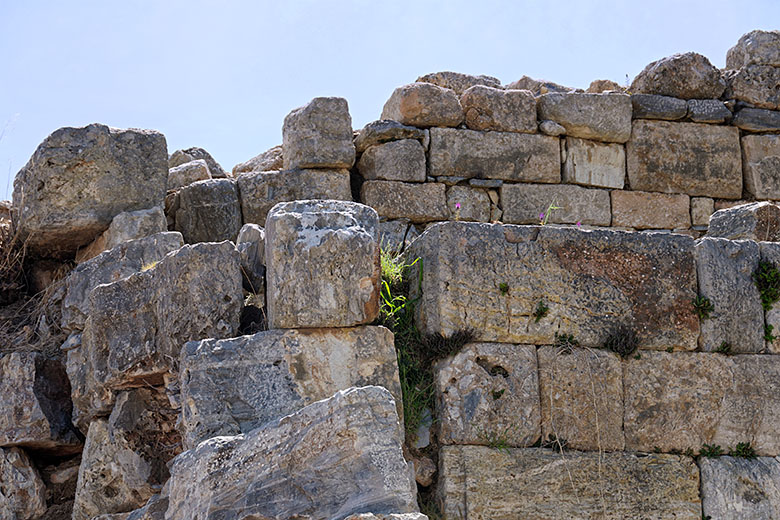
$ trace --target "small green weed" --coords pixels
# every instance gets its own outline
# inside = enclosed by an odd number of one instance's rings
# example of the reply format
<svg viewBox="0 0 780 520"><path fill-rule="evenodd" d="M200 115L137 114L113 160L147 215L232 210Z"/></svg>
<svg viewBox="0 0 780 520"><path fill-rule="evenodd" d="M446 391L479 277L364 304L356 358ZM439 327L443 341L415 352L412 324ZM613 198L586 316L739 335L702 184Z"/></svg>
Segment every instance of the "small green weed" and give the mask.
<svg viewBox="0 0 780 520"><path fill-rule="evenodd" d="M638 348L638 340L636 334L632 328L626 325L617 325L609 334L603 346L606 349L616 353L623 358L627 358L633 354Z"/></svg>
<svg viewBox="0 0 780 520"><path fill-rule="evenodd" d="M553 198L553 200L548 206L546 210L539 214L540 224L543 226L547 224L550 216L553 210L558 210L564 208L556 206L556 202Z"/></svg>
<svg viewBox="0 0 780 520"><path fill-rule="evenodd" d="M489 447L509 454L509 437L510 427L506 427L501 433L497 432L481 430L478 431L478 436L479 440Z"/></svg>
<svg viewBox="0 0 780 520"><path fill-rule="evenodd" d="M760 261L758 267L752 276L760 295L762 305L765 310L771 310L774 303L780 300L780 272L774 263L766 261Z"/></svg>
<svg viewBox="0 0 780 520"><path fill-rule="evenodd" d="M704 444L700 450L698 455L705 457L717 457L723 455L723 450L720 445L716 445Z"/></svg>
<svg viewBox="0 0 780 520"><path fill-rule="evenodd" d="M573 347L579 347L580 345L578 340L576 340L572 334L558 334L556 331L554 338L554 345L560 349L562 354L567 354L571 353Z"/></svg>
<svg viewBox="0 0 780 520"><path fill-rule="evenodd" d="M641 359L641 355L642 354L638 353L633 356L633 357L636 361L637 360Z"/></svg>
<svg viewBox="0 0 780 520"><path fill-rule="evenodd" d="M505 282L501 282L500 284L499 282L499 286L500 294L504 296L508 294L509 290L509 285Z"/></svg>
<svg viewBox="0 0 780 520"><path fill-rule="evenodd" d="M773 332L774 326L770 324L765 324L764 331L764 340L771 343L772 342L777 339L777 337L773 335Z"/></svg>
<svg viewBox="0 0 780 520"><path fill-rule="evenodd" d="M501 398L505 392L505 388L500 390L492 390L491 393L493 400L497 400Z"/></svg>
<svg viewBox="0 0 780 520"><path fill-rule="evenodd" d="M725 341L723 341L715 350L716 353L727 355L731 354L731 348L732 350L731 344Z"/></svg>
<svg viewBox="0 0 780 520"><path fill-rule="evenodd" d="M733 449L729 451L729 455L735 457L741 457L751 459L756 458L756 453L754 449L749 442L745 443L738 443Z"/></svg>
<svg viewBox="0 0 780 520"><path fill-rule="evenodd" d="M537 304L536 308L533 314L534 318L537 323L548 314L549 308L541 299Z"/></svg>
<svg viewBox="0 0 780 520"><path fill-rule="evenodd" d="M714 310L714 306L708 298L702 296L698 296L692 300L692 303L695 311L701 320L709 319L711 314Z"/></svg>
<svg viewBox="0 0 780 520"><path fill-rule="evenodd" d="M670 346L666 348L666 352L669 353L673 353L674 351L674 347L672 346Z"/></svg>

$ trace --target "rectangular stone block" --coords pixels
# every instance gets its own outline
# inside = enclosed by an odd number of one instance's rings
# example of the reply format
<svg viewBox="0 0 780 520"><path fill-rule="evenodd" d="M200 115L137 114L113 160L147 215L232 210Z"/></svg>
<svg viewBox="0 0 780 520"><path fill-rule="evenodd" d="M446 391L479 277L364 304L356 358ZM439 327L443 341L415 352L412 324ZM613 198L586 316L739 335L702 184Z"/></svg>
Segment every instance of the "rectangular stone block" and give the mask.
<svg viewBox="0 0 780 520"><path fill-rule="evenodd" d="M533 94L529 91L498 88L481 85L475 85L466 90L461 96L460 101L465 113L466 123L469 129L513 132L532 133L537 132L537 116L536 101Z"/></svg>
<svg viewBox="0 0 780 520"><path fill-rule="evenodd" d="M548 223L574 224L578 222L582 224L600 226L609 226L611 221L610 199L608 190L590 189L573 185L515 184L504 184L500 190L505 222L515 224L539 224L541 214L548 212L549 205L553 204L561 209L554 209L549 212Z"/></svg>
<svg viewBox="0 0 780 520"><path fill-rule="evenodd" d="M568 137L564 141L565 145L563 169L563 178L564 182L579 184L589 186L623 189L625 180L625 150L623 145L615 144L606 144L572 137Z"/></svg>
<svg viewBox="0 0 780 520"><path fill-rule="evenodd" d="M285 117L282 130L283 142L283 164L285 169L310 168L351 168L355 159L355 148L352 140L353 136L352 123L346 99L335 97L316 97L305 105L292 111Z"/></svg>
<svg viewBox="0 0 780 520"><path fill-rule="evenodd" d="M510 343L553 344L556 333L573 334L583 346L600 347L618 324L629 326L636 332L640 348L663 349L670 347L692 350L698 345L699 325L691 303L697 290L693 239L683 235L635 233L606 230L585 231L573 228L498 225L458 222L448 222L432 226L409 247L407 259L422 258L422 295L417 307L420 330L448 335L466 328L474 329L478 340ZM548 313L537 322L533 313L540 302L549 307ZM418 287L412 283L413 296Z"/></svg>
<svg viewBox="0 0 780 520"><path fill-rule="evenodd" d="M510 132L483 132L462 129L430 128L431 140L428 161L429 175L436 177L441 176L454 176L468 178L499 179L511 181L555 183L560 182L560 147L558 138L536 134L522 134Z"/></svg>
<svg viewBox="0 0 780 520"><path fill-rule="evenodd" d="M630 140L626 144L628 178L632 189L637 190L670 193L683 193L693 196L733 199L740 199L742 192L741 153L739 145L739 130L732 127L705 124L642 120L635 120Z"/></svg>
<svg viewBox="0 0 780 520"><path fill-rule="evenodd" d="M576 452L560 453L539 448L498 450L475 446L445 446L440 449L437 495L440 509L447 518L474 519L519 519L564 520L584 518L619 520L630 518L701 520L701 505L699 501L699 471L692 458L673 455L656 454L642 455L621 452L605 454Z"/></svg>
<svg viewBox="0 0 780 520"><path fill-rule="evenodd" d="M775 242L780 241L780 206L767 201L751 202L733 205L723 208L719 208L720 204L715 203L716 212L711 215L707 235L711 237L726 238L730 240L746 240Z"/></svg>
<svg viewBox="0 0 780 520"><path fill-rule="evenodd" d="M616 190L611 192L612 212L612 224L616 226L631 227L638 229L670 229L687 228L691 226L690 209L690 196L681 194L670 194Z"/></svg>
<svg viewBox="0 0 780 520"><path fill-rule="evenodd" d="M437 183L412 184L393 181L365 181L361 189L361 199L363 203L375 209L380 216L386 219L406 218L415 223L420 223L448 219L448 215L445 184Z"/></svg>
<svg viewBox="0 0 780 520"><path fill-rule="evenodd" d="M708 226L710 217L714 212L714 203L713 199L706 197L693 197L691 200L691 224L694 226Z"/></svg>
<svg viewBox="0 0 780 520"><path fill-rule="evenodd" d="M606 93L602 94L569 92L565 93L551 92L540 96L537 100L538 116L540 120L551 120L563 126L568 136L606 142L625 143L631 135L632 106L631 97L622 93Z"/></svg>
<svg viewBox="0 0 780 520"><path fill-rule="evenodd" d="M702 504L703 514L713 519L742 518L757 520L772 520L780 517L780 459L765 457L751 459L723 456L721 457L700 459Z"/></svg>
<svg viewBox="0 0 780 520"><path fill-rule="evenodd" d="M769 199L776 200L780 199L780 135L748 135L741 138L744 180L746 192L758 199Z"/></svg>
<svg viewBox="0 0 780 520"><path fill-rule="evenodd" d="M175 224L175 230L181 232L186 243L209 242L219 242L225 240L235 241L242 224L242 217L237 184L234 179L211 179L197 182L184 187L178 192L174 218Z"/></svg>
<svg viewBox="0 0 780 520"><path fill-rule="evenodd" d="M491 200L486 190L464 186L452 186L447 189L447 203L449 214L449 220L460 220L486 222L491 221Z"/></svg>
<svg viewBox="0 0 780 520"><path fill-rule="evenodd" d="M780 302L772 304L772 308L764 311L765 325L772 326L771 335L773 339L769 340L765 337L765 348L766 352L774 354L780 354ZM772 242L759 242L761 261L772 263L780 269L780 243Z"/></svg>
<svg viewBox="0 0 780 520"><path fill-rule="evenodd" d="M420 142L412 138L396 141L374 145L365 150L357 164L357 168L364 179L370 180L374 179L413 182L426 182L426 163L425 152Z"/></svg>

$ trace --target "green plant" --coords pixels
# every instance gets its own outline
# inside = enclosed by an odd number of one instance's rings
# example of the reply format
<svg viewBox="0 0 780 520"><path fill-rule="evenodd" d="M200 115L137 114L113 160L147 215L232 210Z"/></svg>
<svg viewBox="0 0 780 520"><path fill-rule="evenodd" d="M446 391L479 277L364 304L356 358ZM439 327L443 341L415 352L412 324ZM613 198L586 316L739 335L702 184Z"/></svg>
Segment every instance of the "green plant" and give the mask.
<svg viewBox="0 0 780 520"><path fill-rule="evenodd" d="M731 344L725 341L723 341L715 350L716 353L720 353L726 355L732 354L731 353Z"/></svg>
<svg viewBox="0 0 780 520"><path fill-rule="evenodd" d="M686 448L686 450L682 453L686 456L694 458L696 455L692 448L688 447L690 448Z"/></svg>
<svg viewBox="0 0 780 520"><path fill-rule="evenodd" d="M705 457L709 457L709 458L718 456L723 455L723 450L720 445L716 445L704 444L700 450L698 455Z"/></svg>
<svg viewBox="0 0 780 520"><path fill-rule="evenodd" d="M777 339L777 337L773 335L773 332L774 326L770 324L765 324L764 331L764 340L771 343L772 342Z"/></svg>
<svg viewBox="0 0 780 520"><path fill-rule="evenodd" d="M708 298L702 296L698 296L692 300L692 303L695 311L701 320L709 319L711 314L714 310L714 306Z"/></svg>
<svg viewBox="0 0 780 520"><path fill-rule="evenodd" d="M606 339L603 347L606 349L616 353L623 358L626 358L633 354L638 348L638 340L636 334L632 328L626 325L619 325L614 327Z"/></svg>
<svg viewBox="0 0 780 520"><path fill-rule="evenodd" d="M554 346L558 347L561 351L561 353L566 354L571 353L573 347L579 347L579 341L575 339L572 334L558 334L556 331L554 338Z"/></svg>
<svg viewBox="0 0 780 520"><path fill-rule="evenodd" d="M505 453L509 454L509 437L510 427L508 426L501 432L487 431L482 429L478 430L478 437L480 441L490 448L505 452Z"/></svg>
<svg viewBox="0 0 780 520"><path fill-rule="evenodd" d="M637 353L632 357L637 360L641 359L641 354L639 353Z"/></svg>
<svg viewBox="0 0 780 520"><path fill-rule="evenodd" d="M509 287L507 283L506 282L502 282L500 283L499 284L499 289L501 294L505 296L506 295L507 295L509 291Z"/></svg>
<svg viewBox="0 0 780 520"><path fill-rule="evenodd" d="M741 457L751 459L756 458L756 453L754 449L749 442L745 443L739 442L733 449L729 451L729 455L735 457Z"/></svg>
<svg viewBox="0 0 780 520"><path fill-rule="evenodd" d="M501 398L505 392L505 389L502 389L498 390L492 390L491 393L493 400L497 400Z"/></svg>
<svg viewBox="0 0 780 520"><path fill-rule="evenodd" d="M674 347L672 346L670 346L666 348L666 352L669 353L673 353L674 351Z"/></svg>
<svg viewBox="0 0 780 520"><path fill-rule="evenodd" d="M756 270L752 275L752 277L760 295L762 306L765 310L771 310L774 303L780 300L780 272L774 263L761 260Z"/></svg>
<svg viewBox="0 0 780 520"><path fill-rule="evenodd" d="M535 322L538 322L548 314L549 308L541 299L537 304L536 308L533 314L534 318L535 318Z"/></svg>
<svg viewBox="0 0 780 520"><path fill-rule="evenodd" d="M540 221L540 225L547 225L550 215L553 210L558 210L564 208L556 206L556 202L554 198L553 200L547 207L546 211L541 212L539 216Z"/></svg>

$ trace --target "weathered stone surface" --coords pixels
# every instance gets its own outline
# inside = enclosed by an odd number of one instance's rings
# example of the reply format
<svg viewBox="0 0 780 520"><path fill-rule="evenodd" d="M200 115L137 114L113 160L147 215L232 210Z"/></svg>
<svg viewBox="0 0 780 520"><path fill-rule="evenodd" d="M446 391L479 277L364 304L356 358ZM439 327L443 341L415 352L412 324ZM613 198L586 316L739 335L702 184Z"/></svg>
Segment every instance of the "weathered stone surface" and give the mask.
<svg viewBox="0 0 780 520"><path fill-rule="evenodd" d="M765 326L772 326L771 335L773 339L768 341L765 336L765 352L775 354L780 353L780 306L775 303L770 310L764 310L765 318ZM760 254L760 260L766 262L771 262L776 266L780 267L780 243L774 242L759 242Z"/></svg>
<svg viewBox="0 0 780 520"><path fill-rule="evenodd" d="M34 520L42 517L46 512L45 488L42 480L31 461L21 449L17 448L6 449L0 448L0 518L11 520Z"/></svg>
<svg viewBox="0 0 780 520"><path fill-rule="evenodd" d="M166 515L166 520L187 520L209 516L228 518L309 518L313 520L344 517L369 510L375 513L410 513L417 510L415 482L402 454L403 435L391 393L380 387L361 387L339 392L329 399L316 402L296 412L248 433L232 437L219 437L203 442L196 448L179 455L171 464L170 505Z"/></svg>
<svg viewBox="0 0 780 520"><path fill-rule="evenodd" d="M623 227L632 227L636 229L668 229L687 228L691 226L690 207L690 196L681 194L671 194L616 190L611 192L612 214L612 225Z"/></svg>
<svg viewBox="0 0 780 520"><path fill-rule="evenodd" d="M701 350L709 352L717 349L725 342L731 346L731 352L750 353L761 352L764 347L764 316L759 294L752 277L760 258L758 244L752 241L705 237L696 242L696 260L699 290L700 295L709 299L714 308L708 319L702 320L699 342ZM710 228L711 230L715 221L713 217Z"/></svg>
<svg viewBox="0 0 780 520"><path fill-rule="evenodd" d="M725 83L721 76L719 69L713 66L705 56L692 52L665 57L649 64L634 79L630 88L631 92L642 94L654 94L674 97L684 99L718 99L725 89Z"/></svg>
<svg viewBox="0 0 780 520"><path fill-rule="evenodd" d="M337 97L316 97L305 105L290 112L285 118L282 131L283 137L283 167L287 169L308 168L327 168L336 169L353 167L355 157L355 148L352 142L353 135L351 119L346 99Z"/></svg>
<svg viewBox="0 0 780 520"><path fill-rule="evenodd" d="M461 220L487 222L491 221L491 201L486 191L481 189L464 186L452 186L447 189L447 204L449 212L449 220Z"/></svg>
<svg viewBox="0 0 780 520"><path fill-rule="evenodd" d="M283 169L283 154L281 145L277 145L245 162L235 165L232 171L234 178L242 174L247 173L263 171L277 171Z"/></svg>
<svg viewBox="0 0 780 520"><path fill-rule="evenodd" d="M421 127L432 127L436 126L449 127L456 127L464 121L464 114L457 95L453 90L428 83L419 82L403 86L395 89L388 101L384 105L381 118L397 121L405 125Z"/></svg>
<svg viewBox="0 0 780 520"><path fill-rule="evenodd" d="M445 444L488 445L497 439L503 439L508 446L523 447L532 445L539 439L540 429L539 385L537 375L536 348L532 345L518 345L494 343L476 343L467 345L455 356L439 363L435 368L439 442Z"/></svg>
<svg viewBox="0 0 780 520"><path fill-rule="evenodd" d="M700 458L701 487L703 515L709 516L714 519L739 518L748 518L758 520L770 520L780 517L780 459L764 457L752 459L723 456L715 458Z"/></svg>
<svg viewBox="0 0 780 520"><path fill-rule="evenodd" d="M149 236L168 231L166 217L161 206L149 209L121 213L114 217L108 229L84 249L80 249L76 254L76 263L81 263L94 257L103 252L111 249L124 242Z"/></svg>
<svg viewBox="0 0 780 520"><path fill-rule="evenodd" d="M652 191L734 199L741 197L742 179L739 139L739 132L736 128L692 123L682 123L659 121L634 120L631 139L626 146L628 179L633 190ZM668 143L675 143L673 148Z"/></svg>
<svg viewBox="0 0 780 520"><path fill-rule="evenodd" d="M0 358L0 393L3 397L3 409L4 413L0 414L0 446L7 447L16 446L56 452L59 456L80 452L82 443L79 435L71 423L70 385L64 368L60 362L47 359L42 355L34 352L14 352Z"/></svg>
<svg viewBox="0 0 780 520"><path fill-rule="evenodd" d="M376 515L372 513L362 513L364 514L351 515L344 520L428 520L428 516L421 513L390 514L382 514Z"/></svg>
<svg viewBox="0 0 780 520"><path fill-rule="evenodd" d="M381 217L389 219L405 218L413 222L420 223L448 219L445 184L439 183L433 183L415 184L392 181L367 181L361 187L361 199L363 203L374 208Z"/></svg>
<svg viewBox="0 0 780 520"><path fill-rule="evenodd" d="M277 204L269 214L266 227L266 254L268 317L269 328L345 327L369 323L375 319L378 313L379 283L379 268L378 215L373 209L359 203L335 201L302 201Z"/></svg>
<svg viewBox="0 0 780 520"><path fill-rule="evenodd" d="M200 159L204 160L207 164L212 178L225 178L230 176L228 174L205 149L198 147L192 147L186 149L174 151L168 159L168 169L173 168L192 161Z"/></svg>
<svg viewBox="0 0 780 520"><path fill-rule="evenodd" d="M571 334L584 346L600 347L617 324L631 325L636 332L640 348L665 349L670 346L687 349L696 349L700 325L691 305L697 290L692 238L680 235L632 233L606 230L584 231L573 228L497 225L455 222L434 225L412 244L407 252L408 258L421 257L423 266L422 297L417 307L419 330L449 335L465 328L475 329L477 341L495 341L513 343L553 344L555 332ZM550 307L547 315L536 323L533 313L540 300Z"/></svg>
<svg viewBox="0 0 780 520"><path fill-rule="evenodd" d="M773 110L780 110L780 91L778 87L780 83L780 67L757 65L750 65L736 71L731 71L727 77L729 97L749 103L758 108Z"/></svg>
<svg viewBox="0 0 780 520"><path fill-rule="evenodd" d="M274 419L290 414L311 403L332 396L335 392L355 386L377 385L386 388L392 393L402 415L401 391L392 332L382 327L361 327L357 328L285 330L272 330L232 339L189 342L182 348L180 368L182 406L181 427L185 448L189 449L212 437L246 433Z"/></svg>
<svg viewBox="0 0 780 520"><path fill-rule="evenodd" d="M609 351L579 348L564 349L553 346L544 346L539 349L538 353L542 440L565 443L568 448L592 451L609 451L624 450L623 420L623 385L622 368L619 356Z"/></svg>
<svg viewBox="0 0 780 520"><path fill-rule="evenodd" d="M566 134L566 129L562 126L554 121L548 120L544 120L539 123L539 131L545 135L557 137Z"/></svg>
<svg viewBox="0 0 780 520"><path fill-rule="evenodd" d="M573 183L589 186L623 189L625 180L625 150L623 146L618 144L606 144L567 136L565 140L565 155L562 172L564 182Z"/></svg>
<svg viewBox="0 0 780 520"><path fill-rule="evenodd" d="M232 337L238 329L243 297L239 255L231 242L187 245L165 257L149 269L112 283L94 288L90 297L90 308L81 347L68 351L67 371L71 381L74 406L74 421L84 432L91 417L110 412L114 389L161 384L163 375L171 371L184 343L193 339Z"/></svg>
<svg viewBox="0 0 780 520"><path fill-rule="evenodd" d="M700 123L722 123L731 118L731 113L722 101L717 100L697 99L687 100L688 116L693 122Z"/></svg>
<svg viewBox="0 0 780 520"><path fill-rule="evenodd" d="M363 178L370 180L379 179L384 180L414 182L426 182L426 163L425 152L421 144L417 140L406 139L375 145L366 149L358 162L357 167Z"/></svg>
<svg viewBox="0 0 780 520"><path fill-rule="evenodd" d="M433 460L426 456L415 457L413 456L411 460L414 466L415 472L415 479L418 484L424 487L429 487L434 481L434 477L437 471L437 467Z"/></svg>
<svg viewBox="0 0 780 520"><path fill-rule="evenodd" d="M89 310L89 296L93 289L101 284L110 283L129 276L160 261L166 254L181 247L184 243L181 234L177 232L165 232L121 243L109 250L77 266L69 275L66 281L66 291L62 304L62 327L67 332L77 332L83 330Z"/></svg>
<svg viewBox="0 0 780 520"><path fill-rule="evenodd" d="M504 211L504 222L516 224L539 224L540 214L547 213L551 203L560 208L551 210L547 222L573 224L578 223L601 226L609 226L611 219L609 191L605 190L591 189L573 185L504 184L501 188L501 198Z"/></svg>
<svg viewBox="0 0 780 520"><path fill-rule="evenodd" d="M265 233L263 228L255 224L245 224L241 229L237 238L236 247L239 252L241 260L241 266L245 289L255 294L265 294Z"/></svg>
<svg viewBox="0 0 780 520"><path fill-rule="evenodd" d="M479 85L471 87L462 94L460 101L465 114L466 125L472 130L485 130L513 132L535 133L537 129L536 108L536 101L532 92L525 90L507 90Z"/></svg>
<svg viewBox="0 0 780 520"><path fill-rule="evenodd" d="M710 217L714 212L714 203L713 199L705 197L693 197L690 202L691 204L691 224L694 226L708 226Z"/></svg>
<svg viewBox="0 0 780 520"><path fill-rule="evenodd" d="M637 119L642 119L677 120L685 118L688 112L688 105L686 101L678 98L653 94L632 94L631 98L633 110L633 117Z"/></svg>
<svg viewBox="0 0 780 520"><path fill-rule="evenodd" d="M150 130L120 130L97 124L79 128L61 128L50 135L40 144L30 160L18 173L14 182L13 201L14 220L23 237L28 237L27 247L31 252L52 257L71 255L80 247L87 244L108 227L114 216L122 212L163 205L168 168L165 137L161 134Z"/></svg>
<svg viewBox="0 0 780 520"><path fill-rule="evenodd" d="M212 177L207 164L205 160L201 159L197 159L169 169L167 181L167 191L174 190L198 181L211 179Z"/></svg>
<svg viewBox="0 0 780 520"><path fill-rule="evenodd" d="M488 518L515 518L547 520L566 520L574 518L592 518L619 520L628 518L701 520L701 508L699 497L699 472L693 459L674 455L618 453L607 454L574 452L563 454L539 448L498 450L475 446L444 446L440 452L440 474L437 492L440 508L447 518L477 519Z"/></svg>
<svg viewBox="0 0 780 520"><path fill-rule="evenodd" d="M380 246L383 250L398 253L402 252L407 246L419 236L417 229L406 219L399 219L380 222L379 226Z"/></svg>
<svg viewBox="0 0 780 520"><path fill-rule="evenodd" d="M730 448L741 442L750 442L759 455L777 455L780 451L780 442L776 435L776 423L780 414L780 400L778 392L780 360L775 356L738 355L730 357L707 353L685 353L643 352L640 359L628 359L624 369L626 449L650 452L656 449L665 452L690 449L697 452L705 443Z"/></svg>
<svg viewBox="0 0 780 520"><path fill-rule="evenodd" d="M175 229L183 234L185 243L210 242L217 242L225 240L235 241L242 224L242 217L238 194L237 182L232 179L212 179L191 184L181 189L178 194L178 207L175 213Z"/></svg>
<svg viewBox="0 0 780 520"><path fill-rule="evenodd" d="M549 93L539 97L537 105L540 120L552 120L562 125L569 136L600 141L622 143L627 142L631 134L632 105L630 96L620 93L599 94L577 93Z"/></svg>
<svg viewBox="0 0 780 520"><path fill-rule="evenodd" d="M481 132L470 130L432 128L431 133L431 142L429 154L429 174L435 177L442 176L460 176L466 178L500 179L511 181L560 183L560 151L559 140L550 136L521 134L510 132Z"/></svg>
<svg viewBox="0 0 780 520"><path fill-rule="evenodd" d="M592 81L589 86L586 90L587 93L600 93L610 91L616 91L625 92L626 89L620 85L616 82L611 80L598 79Z"/></svg>
<svg viewBox="0 0 780 520"><path fill-rule="evenodd" d="M709 226L707 236L737 240L749 240L775 242L780 241L780 207L770 202L765 201L744 204L716 211L710 218Z"/></svg>
<svg viewBox="0 0 780 520"><path fill-rule="evenodd" d="M733 125L743 130L757 132L775 132L780 131L780 111L776 111L750 108L743 108L735 115L732 121Z"/></svg>
<svg viewBox="0 0 780 520"><path fill-rule="evenodd" d="M780 199L780 135L747 135L741 138L742 150L742 160L745 188L748 193L758 199L771 199L776 200Z"/></svg>
<svg viewBox="0 0 780 520"><path fill-rule="evenodd" d="M738 69L752 64L780 67L780 31L775 30L771 31L755 30L743 35L738 41L736 45L727 51L726 64L726 69Z"/></svg>
<svg viewBox="0 0 780 520"><path fill-rule="evenodd" d="M412 139L419 141L422 144L425 139L425 131L412 126L407 126L392 120L378 120L367 124L364 128L360 130L354 141L357 153L362 153L371 146L377 145L394 141Z"/></svg>
<svg viewBox="0 0 780 520"><path fill-rule="evenodd" d="M520 79L505 86L505 88L509 90L514 89L525 90L529 90L537 97L547 93L553 92L562 93L574 92L576 89L545 80L538 80L524 75Z"/></svg>
<svg viewBox="0 0 780 520"><path fill-rule="evenodd" d="M240 196L242 214L245 223L253 223L264 226L267 214L277 203L298 200L324 199L352 201L349 174L348 170L291 170L289 171L255 172L239 176L237 180Z"/></svg>
<svg viewBox="0 0 780 520"><path fill-rule="evenodd" d="M431 73L418 77L416 82L430 83L445 88L453 90L459 96L469 89L475 86L485 86L491 88L501 88L501 84L500 80L494 77L483 75L473 75L448 71Z"/></svg>

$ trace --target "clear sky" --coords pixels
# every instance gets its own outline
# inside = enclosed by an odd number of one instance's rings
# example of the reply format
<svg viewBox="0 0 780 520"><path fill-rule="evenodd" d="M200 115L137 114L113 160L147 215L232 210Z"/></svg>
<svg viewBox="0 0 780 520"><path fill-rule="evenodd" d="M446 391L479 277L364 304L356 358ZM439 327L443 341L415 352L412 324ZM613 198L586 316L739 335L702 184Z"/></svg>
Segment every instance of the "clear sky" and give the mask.
<svg viewBox="0 0 780 520"><path fill-rule="evenodd" d="M622 84L652 61L677 52L696 51L708 57L716 67L724 67L726 51L750 29L780 29L780 0L752 1L532 1L448 0L438 1L278 0L272 1L128 0L70 1L0 0L0 179L0 199L11 197L12 179L47 135L59 127L101 122L113 126L157 129L166 135L169 152L194 145L207 149L226 170L281 142L282 119L291 110L318 96L342 96L348 100L355 129L379 117L384 103L395 87L414 81L421 74L443 70L492 75L507 83L526 75L585 89L592 79L611 79Z"/></svg>

